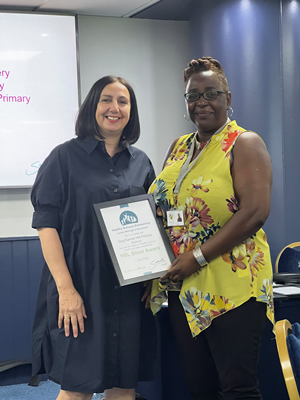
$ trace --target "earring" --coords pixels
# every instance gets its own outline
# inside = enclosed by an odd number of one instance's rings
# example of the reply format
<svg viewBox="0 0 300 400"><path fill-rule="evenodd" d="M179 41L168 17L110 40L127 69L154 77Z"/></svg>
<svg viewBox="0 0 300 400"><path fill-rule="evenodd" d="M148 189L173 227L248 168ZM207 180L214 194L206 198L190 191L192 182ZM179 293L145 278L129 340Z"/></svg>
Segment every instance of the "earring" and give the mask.
<svg viewBox="0 0 300 400"><path fill-rule="evenodd" d="M227 116L230 118L231 118L233 114L233 112L234 112L232 107L230 107L228 111L230 110L230 115Z"/></svg>
<svg viewBox="0 0 300 400"><path fill-rule="evenodd" d="M190 120L189 116L185 113L184 115L184 119L186 119L187 121L191 121Z"/></svg>

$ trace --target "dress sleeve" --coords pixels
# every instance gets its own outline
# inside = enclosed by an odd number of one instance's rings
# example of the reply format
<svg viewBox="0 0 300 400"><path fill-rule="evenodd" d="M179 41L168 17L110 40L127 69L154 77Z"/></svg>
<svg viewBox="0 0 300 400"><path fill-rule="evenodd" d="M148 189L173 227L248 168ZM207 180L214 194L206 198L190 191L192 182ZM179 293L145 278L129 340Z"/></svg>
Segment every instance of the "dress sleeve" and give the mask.
<svg viewBox="0 0 300 400"><path fill-rule="evenodd" d="M44 227L53 228L59 230L60 226L59 216L62 203L63 191L63 183L59 159L59 155L56 148L46 159L40 168L31 192L31 199L34 209L32 224L32 228L46 228Z"/></svg>
<svg viewBox="0 0 300 400"><path fill-rule="evenodd" d="M154 180L155 180L156 176L153 166L150 160L151 159L148 159L150 166L149 171L147 175L147 177L144 184L144 188L146 193L148 193L149 188Z"/></svg>

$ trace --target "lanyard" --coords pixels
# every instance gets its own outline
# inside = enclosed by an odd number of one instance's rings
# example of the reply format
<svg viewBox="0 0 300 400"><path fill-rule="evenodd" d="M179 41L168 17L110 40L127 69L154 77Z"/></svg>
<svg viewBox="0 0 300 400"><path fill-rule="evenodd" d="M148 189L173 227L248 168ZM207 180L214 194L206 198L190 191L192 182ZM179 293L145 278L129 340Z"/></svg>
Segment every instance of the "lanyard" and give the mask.
<svg viewBox="0 0 300 400"><path fill-rule="evenodd" d="M191 164L190 163L194 153L197 131L194 136L194 140L193 140L186 160L182 166L182 167L178 176L175 187L173 191L173 195L178 195L182 184L182 182L186 176L193 167L195 164L199 159L204 150L209 144L211 141L211 137L209 140L202 150L200 152L196 158L195 158ZM227 124L231 122L231 121L228 117L227 120L225 124L214 133L214 135L219 134L224 129Z"/></svg>

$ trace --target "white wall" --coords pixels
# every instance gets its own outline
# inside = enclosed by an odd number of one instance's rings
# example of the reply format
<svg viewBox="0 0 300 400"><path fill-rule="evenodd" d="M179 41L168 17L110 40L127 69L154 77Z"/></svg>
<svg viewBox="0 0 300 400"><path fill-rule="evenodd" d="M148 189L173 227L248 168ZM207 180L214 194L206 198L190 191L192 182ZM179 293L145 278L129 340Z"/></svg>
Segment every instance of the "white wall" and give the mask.
<svg viewBox="0 0 300 400"><path fill-rule="evenodd" d="M136 146L145 151L153 162L156 172L159 173L164 155L169 145L175 138L192 130L191 124L184 120L183 115L185 111L183 96L184 87L183 82L183 70L189 60L189 22L146 20L84 16L79 16L78 21L81 94L83 100L93 83L103 76L110 74L122 76L130 82L136 92L141 124L141 137ZM0 237L19 237L36 235L36 231L31 229L32 207L30 201L30 189L1 189L0 194Z"/></svg>
<svg viewBox="0 0 300 400"><path fill-rule="evenodd" d="M145 151L153 162L156 172L160 171L164 155L170 143L177 137L189 132L191 128L189 124L183 117L185 110L183 94L184 92L183 71L189 60L189 23L187 22L108 18L80 16L78 21L80 58L81 90L83 100L94 82L103 76L111 74L123 77L131 83L136 93L141 125L141 136L136 146Z"/></svg>
<svg viewBox="0 0 300 400"><path fill-rule="evenodd" d="M0 237L13 237L36 236L36 230L31 229L31 222L33 209L30 200L30 189L0 189Z"/></svg>

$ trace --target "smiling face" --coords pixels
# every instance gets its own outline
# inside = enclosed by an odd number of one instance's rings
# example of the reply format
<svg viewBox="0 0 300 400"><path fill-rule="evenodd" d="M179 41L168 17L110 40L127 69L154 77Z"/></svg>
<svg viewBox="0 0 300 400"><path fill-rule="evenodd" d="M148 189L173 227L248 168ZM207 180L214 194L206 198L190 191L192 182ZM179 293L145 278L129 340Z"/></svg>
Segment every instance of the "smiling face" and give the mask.
<svg viewBox="0 0 300 400"><path fill-rule="evenodd" d="M226 123L227 117L227 110L229 109L231 102L231 93L229 92L224 94L220 94L215 100L205 100L202 95L200 99L194 102L187 102L187 109L190 119L196 126L199 133L213 135L220 127ZM217 77L215 72L211 71L203 71L192 74L187 82L186 89L186 93L194 92L201 93L212 90L225 91Z"/></svg>
<svg viewBox="0 0 300 400"><path fill-rule="evenodd" d="M100 96L95 115L95 117L99 127L100 133L104 138L111 137L120 137L130 118L131 104L129 91L124 85L119 82L115 82L105 86Z"/></svg>

